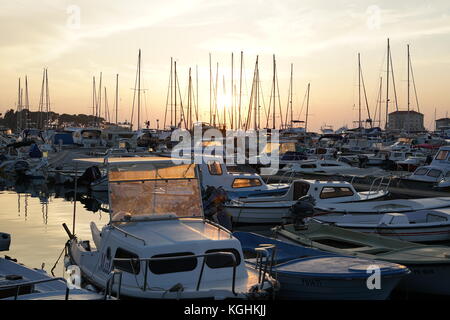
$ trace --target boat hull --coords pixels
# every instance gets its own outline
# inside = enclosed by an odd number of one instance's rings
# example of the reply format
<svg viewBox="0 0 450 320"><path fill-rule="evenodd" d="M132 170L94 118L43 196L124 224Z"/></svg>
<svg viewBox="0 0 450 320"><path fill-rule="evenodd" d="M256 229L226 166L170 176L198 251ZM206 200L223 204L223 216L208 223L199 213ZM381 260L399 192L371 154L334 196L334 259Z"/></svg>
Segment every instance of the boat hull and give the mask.
<svg viewBox="0 0 450 320"><path fill-rule="evenodd" d="M380 289L368 289L367 283L367 279L327 279L292 275L278 272L277 274L280 285L280 291L277 295L282 299L305 300L384 300L388 298L391 293L401 280L401 276L382 277Z"/></svg>

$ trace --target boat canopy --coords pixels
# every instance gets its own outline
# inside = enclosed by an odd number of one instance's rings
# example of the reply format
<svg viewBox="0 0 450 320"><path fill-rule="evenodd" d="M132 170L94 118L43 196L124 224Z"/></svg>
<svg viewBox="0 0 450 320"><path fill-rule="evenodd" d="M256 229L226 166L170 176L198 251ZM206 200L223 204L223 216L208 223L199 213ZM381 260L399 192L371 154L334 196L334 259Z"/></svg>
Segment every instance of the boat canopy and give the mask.
<svg viewBox="0 0 450 320"><path fill-rule="evenodd" d="M153 219L161 219L165 217L203 217L201 193L197 177L195 164L179 164L171 158L157 157L141 157L137 158L80 159L81 162L91 162L100 161L108 166L108 187L109 193L110 215L112 222L123 222Z"/></svg>

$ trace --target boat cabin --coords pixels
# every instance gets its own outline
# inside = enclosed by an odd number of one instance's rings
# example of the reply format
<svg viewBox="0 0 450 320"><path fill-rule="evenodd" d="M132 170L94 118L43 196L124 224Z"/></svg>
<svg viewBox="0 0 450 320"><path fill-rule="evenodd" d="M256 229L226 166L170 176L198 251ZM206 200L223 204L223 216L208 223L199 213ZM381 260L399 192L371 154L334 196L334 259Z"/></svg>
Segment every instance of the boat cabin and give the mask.
<svg viewBox="0 0 450 320"><path fill-rule="evenodd" d="M95 249L85 241L70 241L69 250L71 261L79 266L85 278L94 284L103 288L108 287L113 273L121 272L121 294L130 297L167 299L184 298L208 298L221 299L238 296L240 292L248 292L249 285L254 280L247 272L240 243L229 231L204 219L197 167L193 164L180 164L171 158L155 157L140 157L138 158L116 158L77 160L83 162L105 163L107 168L110 212L110 222L99 231L93 222L91 228ZM113 292L120 289L113 286Z"/></svg>
<svg viewBox="0 0 450 320"><path fill-rule="evenodd" d="M278 193L283 193L287 191L288 184L266 184L262 178L256 173L243 173L229 172L226 165L222 161L216 160L207 160L198 165L201 176L201 183L203 188L210 186L218 188L221 187L226 191L233 196L256 195L266 195Z"/></svg>

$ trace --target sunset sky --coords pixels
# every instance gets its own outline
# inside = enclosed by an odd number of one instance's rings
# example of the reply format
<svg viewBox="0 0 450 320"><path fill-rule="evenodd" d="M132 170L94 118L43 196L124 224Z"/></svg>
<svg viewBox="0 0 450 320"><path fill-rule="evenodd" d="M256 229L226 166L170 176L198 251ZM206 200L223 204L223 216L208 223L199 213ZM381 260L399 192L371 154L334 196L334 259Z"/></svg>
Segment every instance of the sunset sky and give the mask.
<svg viewBox="0 0 450 320"><path fill-rule="evenodd" d="M47 67L53 112L92 114L92 77L103 73L104 84L107 88L110 111L114 105L115 74L119 73L119 121L130 120L138 50L142 48L142 67L143 87L147 89L142 111L144 120L149 119L153 128L157 119L163 122L170 68L170 57L176 59L182 95L186 97L188 68L192 67L195 82L195 67L199 69L200 120L209 121L209 52L214 66L219 62L219 95L223 95L223 76L227 95L230 89L231 53L234 52L234 76L238 80L240 51L244 52L243 106L247 109L256 54L260 56L260 75L264 101L268 104L272 77L272 54L276 54L282 108L284 113L287 106L290 62L294 64L294 99L295 117L303 120L305 110L299 115L308 81L311 83L310 114L310 130L317 130L324 124L333 125L335 129L345 125L352 127L358 118L357 53L361 52L361 59L370 108L374 112L380 76L386 77L386 38L390 38L399 109L406 110L407 78L406 44L410 44L412 62L421 112L425 113L425 127L434 129L435 108L437 118L446 116L450 103L450 0L373 1L253 0L240 1L234 0L175 0L165 1L143 0L75 0L67 1L45 0L1 0L0 5L0 26L2 34L0 38L0 113L16 107L18 78L28 76L29 81L31 110L36 111L38 106L43 67ZM412 108L418 109L412 94ZM392 103L390 112L396 107ZM228 100L226 94L221 100Z"/></svg>

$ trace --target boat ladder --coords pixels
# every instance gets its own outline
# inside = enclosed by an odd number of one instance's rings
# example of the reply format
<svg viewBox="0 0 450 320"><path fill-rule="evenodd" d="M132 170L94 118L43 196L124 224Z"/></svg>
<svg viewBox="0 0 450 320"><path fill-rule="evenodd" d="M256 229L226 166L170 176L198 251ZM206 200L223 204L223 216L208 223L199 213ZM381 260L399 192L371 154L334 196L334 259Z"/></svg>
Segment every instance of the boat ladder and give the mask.
<svg viewBox="0 0 450 320"><path fill-rule="evenodd" d="M259 244L261 245L255 249L256 255L256 259L255 270L259 271L258 276L258 281L262 286L264 283L266 274L272 274L272 269L274 265L276 252L276 246L272 244ZM271 249L271 252L268 250Z"/></svg>
<svg viewBox="0 0 450 320"><path fill-rule="evenodd" d="M368 193L367 196L367 198L371 195L380 191L385 191L386 193L389 189L389 186L391 182L392 178L392 176L382 176L373 180Z"/></svg>

